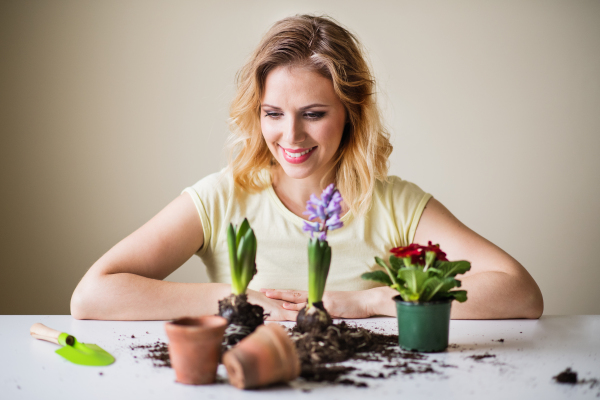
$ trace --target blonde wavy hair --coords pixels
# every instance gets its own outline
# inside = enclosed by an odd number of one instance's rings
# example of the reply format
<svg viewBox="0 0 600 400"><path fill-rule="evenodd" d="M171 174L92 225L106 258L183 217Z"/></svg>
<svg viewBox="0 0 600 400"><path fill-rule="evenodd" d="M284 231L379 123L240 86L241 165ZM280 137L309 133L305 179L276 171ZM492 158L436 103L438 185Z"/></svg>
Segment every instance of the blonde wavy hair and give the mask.
<svg viewBox="0 0 600 400"><path fill-rule="evenodd" d="M247 63L237 73L237 93L230 107L229 166L236 184L246 190L262 190L271 182L265 179L264 171L276 162L262 136L260 124L260 112L266 77L270 71L280 66L299 66L312 69L332 81L334 89L347 111L348 118L340 145L334 158L335 182L348 208L357 215L363 215L369 208L376 180L386 180L389 165L388 158L392 150L387 130L383 126L375 97L375 81L364 55L362 47L356 37L329 17L298 15L277 21L265 35Z"/></svg>

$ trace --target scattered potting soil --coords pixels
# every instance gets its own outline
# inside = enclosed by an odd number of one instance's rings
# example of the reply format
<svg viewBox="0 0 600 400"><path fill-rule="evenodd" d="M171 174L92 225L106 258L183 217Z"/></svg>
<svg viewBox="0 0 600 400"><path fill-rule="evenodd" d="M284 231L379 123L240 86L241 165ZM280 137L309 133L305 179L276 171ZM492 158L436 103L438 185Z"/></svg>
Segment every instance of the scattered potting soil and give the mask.
<svg viewBox="0 0 600 400"><path fill-rule="evenodd" d="M467 357L470 358L471 358L476 361L480 361L487 358L494 358L497 356L494 354L489 354L487 351L486 353L479 355L474 355Z"/></svg>
<svg viewBox="0 0 600 400"><path fill-rule="evenodd" d="M131 345L130 348L132 350L136 350L141 349L146 351L144 358L152 360L154 367L167 367L171 368L171 364L169 356L168 347L167 343L159 341L151 344L139 345Z"/></svg>
<svg viewBox="0 0 600 400"><path fill-rule="evenodd" d="M504 343L504 339L502 338L497 340L491 340L494 341L501 343Z"/></svg>

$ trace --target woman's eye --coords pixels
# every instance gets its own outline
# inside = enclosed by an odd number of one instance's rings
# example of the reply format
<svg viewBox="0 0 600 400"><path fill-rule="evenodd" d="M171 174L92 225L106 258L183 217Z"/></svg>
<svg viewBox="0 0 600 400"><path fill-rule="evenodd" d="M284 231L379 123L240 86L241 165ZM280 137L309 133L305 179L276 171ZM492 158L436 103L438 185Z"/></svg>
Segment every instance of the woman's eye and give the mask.
<svg viewBox="0 0 600 400"><path fill-rule="evenodd" d="M310 112L304 114L307 119L313 120L317 120L321 118L325 115L325 112Z"/></svg>
<svg viewBox="0 0 600 400"><path fill-rule="evenodd" d="M273 112L266 112L265 115L265 117L269 117L275 119L280 118L282 114L281 113Z"/></svg>

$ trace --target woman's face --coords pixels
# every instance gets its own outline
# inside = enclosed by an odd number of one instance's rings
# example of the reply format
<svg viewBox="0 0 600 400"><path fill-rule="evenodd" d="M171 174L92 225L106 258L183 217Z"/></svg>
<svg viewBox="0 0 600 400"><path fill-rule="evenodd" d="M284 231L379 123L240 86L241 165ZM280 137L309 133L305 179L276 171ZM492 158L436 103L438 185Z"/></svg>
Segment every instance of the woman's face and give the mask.
<svg viewBox="0 0 600 400"><path fill-rule="evenodd" d="M267 74L264 93L261 103L261 127L263 136L271 152L288 176L297 179L312 177L322 178L332 165L334 156L340 144L345 124L346 116L345 108L335 92L331 81L316 72L300 67L278 67Z"/></svg>

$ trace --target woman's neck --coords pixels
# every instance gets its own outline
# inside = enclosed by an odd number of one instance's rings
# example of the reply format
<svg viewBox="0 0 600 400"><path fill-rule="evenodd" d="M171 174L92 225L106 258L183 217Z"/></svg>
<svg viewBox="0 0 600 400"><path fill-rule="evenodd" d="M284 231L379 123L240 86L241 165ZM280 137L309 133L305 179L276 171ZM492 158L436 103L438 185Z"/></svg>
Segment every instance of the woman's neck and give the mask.
<svg viewBox="0 0 600 400"><path fill-rule="evenodd" d="M304 219L309 219L303 213L306 209L306 204L312 193L319 197L324 188L329 184L334 182L333 173L329 179L324 180L325 186L321 186L322 176L312 176L302 179L295 179L290 177L282 170L280 166L274 166L271 170L272 182L273 188L276 194L283 204L292 212L296 215Z"/></svg>

